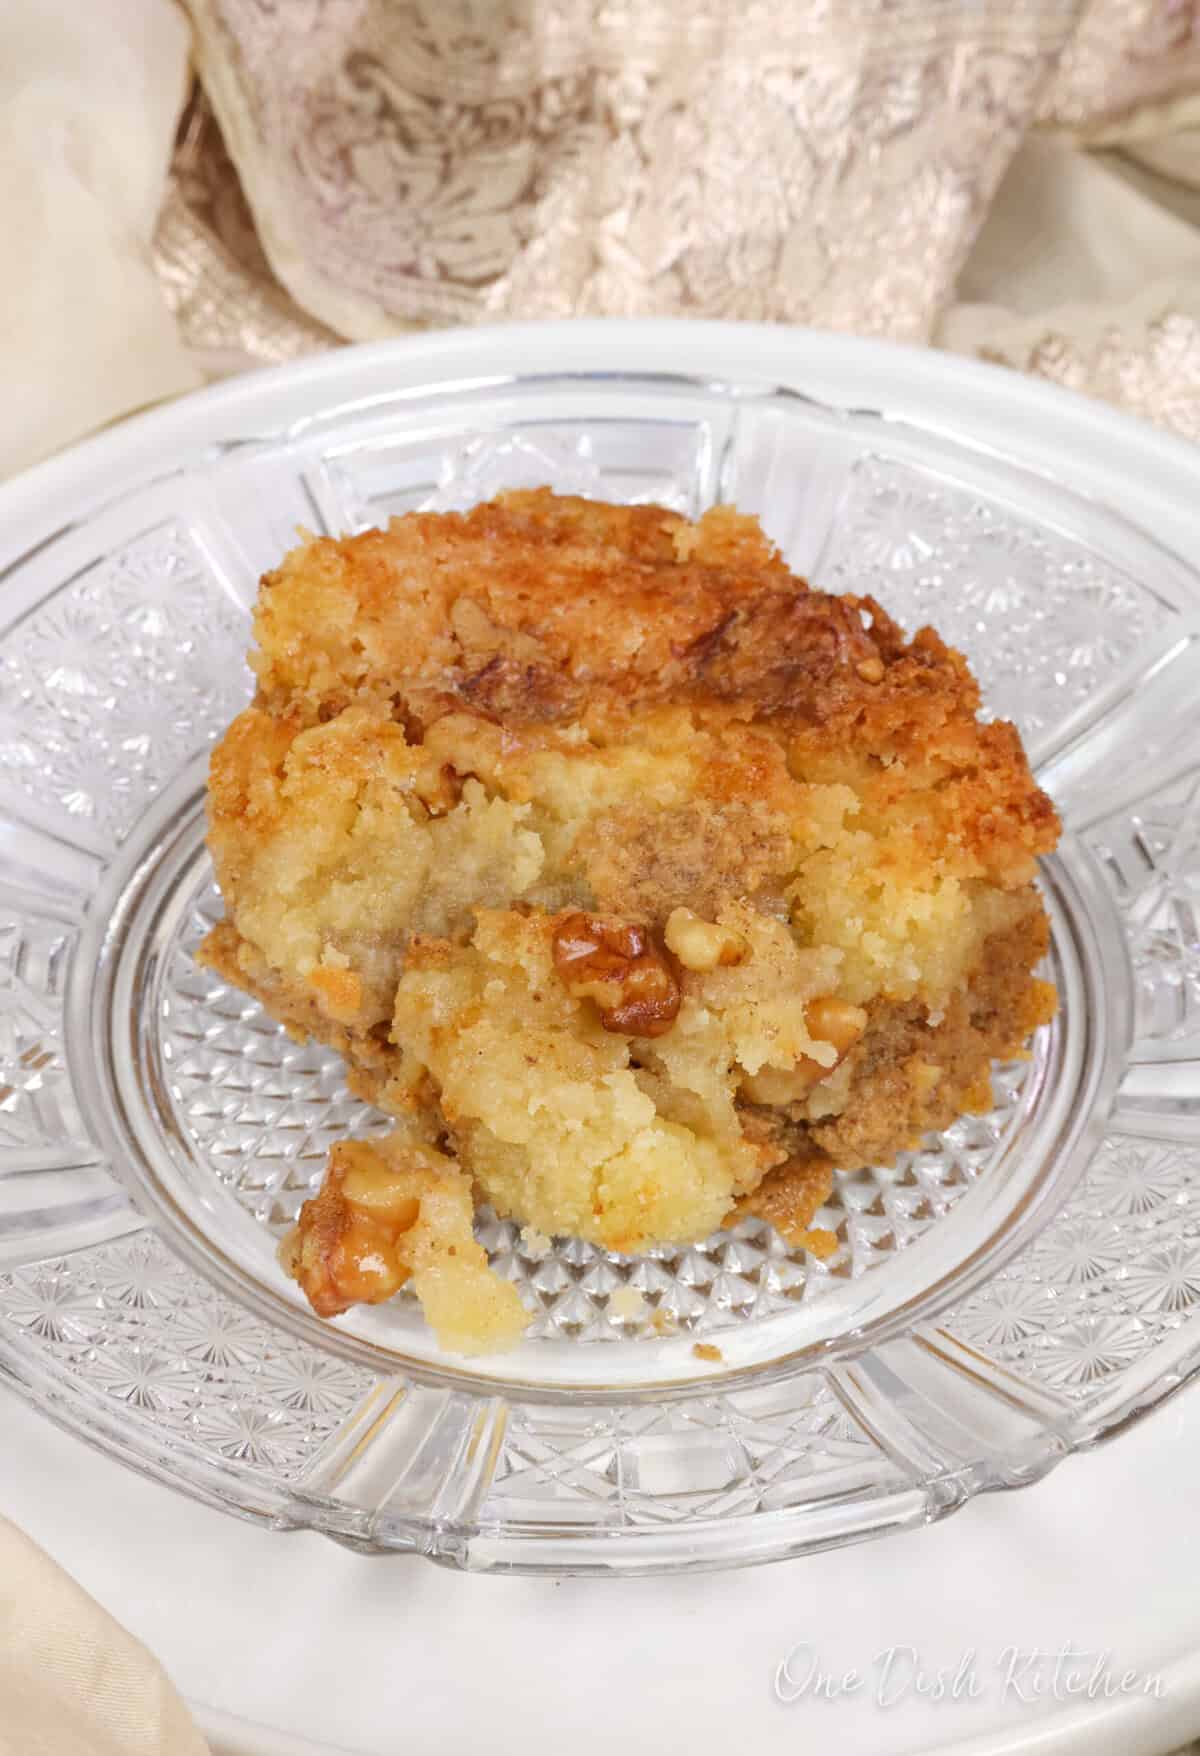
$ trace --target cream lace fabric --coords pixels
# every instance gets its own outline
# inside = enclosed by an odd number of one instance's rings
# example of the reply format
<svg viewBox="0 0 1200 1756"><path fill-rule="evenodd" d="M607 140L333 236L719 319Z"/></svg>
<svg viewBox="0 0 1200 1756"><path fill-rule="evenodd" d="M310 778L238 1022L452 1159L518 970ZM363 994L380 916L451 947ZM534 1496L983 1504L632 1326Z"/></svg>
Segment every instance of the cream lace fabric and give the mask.
<svg viewBox="0 0 1200 1756"><path fill-rule="evenodd" d="M1200 422L1200 0L690 0L323 0L10 0L0 11L0 225L22 248L0 294L0 337L11 418L0 438L1 475L124 413L226 372L425 325L579 314L695 315L779 320L931 343L1003 362L1116 401L1193 437Z"/></svg>
<svg viewBox="0 0 1200 1756"><path fill-rule="evenodd" d="M198 66L240 172L275 272L299 303L339 332L367 338L412 322L450 324L504 316L684 315L793 321L922 339L950 291L972 235L1071 35L1071 7L1032 0L979 8L866 0L853 20L820 1L783 5L721 0L539 0L370 0L357 6L322 0L193 0Z"/></svg>
<svg viewBox="0 0 1200 1756"><path fill-rule="evenodd" d="M186 340L209 373L430 324L589 314L714 316L785 321L943 345L1019 367L1121 403L1192 436L1200 430L1200 11L1187 0L987 0L869 0L854 8L854 29L837 0L697 0L685 10L668 0L189 0L201 88L183 127L155 247L157 269ZM1195 179L1194 211L1173 212Z"/></svg>

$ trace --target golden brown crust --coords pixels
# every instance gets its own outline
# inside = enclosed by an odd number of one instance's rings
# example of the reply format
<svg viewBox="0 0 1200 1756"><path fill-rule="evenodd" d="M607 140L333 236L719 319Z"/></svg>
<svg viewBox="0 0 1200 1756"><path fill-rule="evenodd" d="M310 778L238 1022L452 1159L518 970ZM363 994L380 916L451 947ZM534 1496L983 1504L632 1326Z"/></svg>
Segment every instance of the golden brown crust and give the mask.
<svg viewBox="0 0 1200 1756"><path fill-rule="evenodd" d="M364 691L400 692L420 715L448 698L510 721L575 719L588 705L605 704L637 711L657 702L689 699L738 700L752 683L755 699L777 701L804 677L823 678L842 658L867 659L876 653L849 603L802 593L752 523L720 509L696 527L664 508L611 506L537 490L504 495L465 514L419 514L392 521L388 529L345 539L319 539L291 555L264 582L255 622L263 657L257 666L262 694L271 704L300 702L308 712L339 709Z"/></svg>
<svg viewBox="0 0 1200 1756"><path fill-rule="evenodd" d="M910 641L874 599L818 593L790 574L752 520L718 507L694 525L664 508L608 506L537 490L504 495L465 514L414 514L353 538L318 538L292 553L263 583L255 618L259 701L279 722L277 744L301 726L324 722L358 699L383 703L412 732L457 709L520 728L582 720L601 738L619 736L620 723L667 705L686 706L706 725L759 721L787 747L793 773L816 771L831 751L932 764L947 787L944 808L990 868L1023 856L1022 882L1032 857L1054 844L1058 824L1049 802L1034 785L1013 727L977 724L978 689L962 657L925 628ZM724 801L745 807L750 796L739 790ZM875 776L881 799L887 799L887 776ZM728 780L744 785L735 763Z"/></svg>
<svg viewBox="0 0 1200 1756"><path fill-rule="evenodd" d="M341 540L319 539L292 554L264 583L255 622L263 656L258 668L263 698L312 710L339 709L362 691L398 692L425 707L442 695L513 722L572 719L597 704L637 712L664 701L731 701L767 711L805 696L879 653L863 628L856 601L811 593L787 573L748 521L739 521L757 540L710 546L704 521L697 528L662 507L605 507L541 490L507 495L465 514L417 514L393 521L388 529ZM717 512L709 520L728 527L731 515Z"/></svg>
<svg viewBox="0 0 1200 1756"><path fill-rule="evenodd" d="M748 714L787 711L818 721L833 704L868 689L858 670L892 646L894 630L885 618L876 639L864 628L858 600L811 592L788 573L751 522L720 508L695 526L661 507L605 507L540 490L507 495L465 514L419 514L354 538L315 540L265 580L255 620L262 656L257 666L263 700L312 714L339 710L363 692L396 695L421 720L453 701L512 723L575 720L587 711L637 713L664 703L727 704Z"/></svg>

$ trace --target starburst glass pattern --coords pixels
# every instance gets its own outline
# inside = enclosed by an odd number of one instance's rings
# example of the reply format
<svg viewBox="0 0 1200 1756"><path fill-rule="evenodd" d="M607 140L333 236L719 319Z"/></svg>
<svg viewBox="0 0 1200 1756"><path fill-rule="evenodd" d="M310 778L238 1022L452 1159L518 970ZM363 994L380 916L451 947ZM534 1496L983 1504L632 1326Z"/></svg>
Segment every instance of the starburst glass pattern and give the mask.
<svg viewBox="0 0 1200 1756"><path fill-rule="evenodd" d="M12 629L0 645L0 789L30 803L72 842L106 852L122 840L159 790L189 758L218 735L250 693L243 663L248 621L214 578L192 533L175 520L151 529L85 570Z"/></svg>
<svg viewBox="0 0 1200 1756"><path fill-rule="evenodd" d="M45 1355L83 1399L122 1404L132 1418L147 1420L159 1446L180 1443L290 1479L301 1474L323 1442L372 1386L372 1374L342 1361L317 1354L255 1317L188 1270L159 1238L145 1231L133 1238L0 1276L0 1331L38 1339Z"/></svg>
<svg viewBox="0 0 1200 1756"><path fill-rule="evenodd" d="M1079 1400L1111 1387L1125 1369L1141 1361L1187 1319L1200 1294L1200 1145L1145 1141L1114 1134L1101 1147L1083 1181L1035 1242L945 1320L945 1328L1027 1379Z"/></svg>
<svg viewBox="0 0 1200 1756"><path fill-rule="evenodd" d="M1053 727L1109 679L1170 615L1170 607L1154 591L1080 543L1018 517L983 496L951 486L928 471L880 457L864 457L855 464L813 578L822 589L871 594L911 630L928 623L969 658L990 710L1014 719L1026 736Z"/></svg>

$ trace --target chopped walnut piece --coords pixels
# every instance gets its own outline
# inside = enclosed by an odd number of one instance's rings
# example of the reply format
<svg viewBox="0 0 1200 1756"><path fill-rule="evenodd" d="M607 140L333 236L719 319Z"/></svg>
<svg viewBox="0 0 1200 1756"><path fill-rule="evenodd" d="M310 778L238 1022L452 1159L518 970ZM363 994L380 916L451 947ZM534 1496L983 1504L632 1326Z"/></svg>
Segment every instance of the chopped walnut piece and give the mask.
<svg viewBox="0 0 1200 1756"><path fill-rule="evenodd" d="M831 1045L836 1057L826 1065L812 1056L802 1055L789 1070L767 1067L742 1081L742 1090L751 1101L774 1106L799 1101L820 1082L827 1079L840 1065L865 1032L868 1016L864 1009L828 996L815 999L805 1009L805 1025L814 1041Z"/></svg>
<svg viewBox="0 0 1200 1756"><path fill-rule="evenodd" d="M513 1343L529 1321L514 1287L491 1271L484 1251L473 1236L471 1185L454 1161L398 1132L376 1141L342 1141L333 1148L324 1184L316 1197L304 1204L296 1227L280 1248L282 1266L300 1285L318 1316L337 1316L355 1303L380 1303L409 1281L442 1346L474 1353Z"/></svg>
<svg viewBox="0 0 1200 1756"><path fill-rule="evenodd" d="M668 1031L678 1015L681 997L679 984L666 951L658 947L645 926L587 914L580 911L564 917L553 931L553 956L556 969L571 996L577 999L592 999L598 1007L603 1028L613 1033L654 1038Z"/></svg>
<svg viewBox="0 0 1200 1756"><path fill-rule="evenodd" d="M699 973L706 973L720 967L736 966L745 959L748 947L741 935L724 925L704 920L688 908L678 906L667 918L663 937L668 948L686 969Z"/></svg>
<svg viewBox="0 0 1200 1756"><path fill-rule="evenodd" d="M463 777L449 761L438 765L428 764L425 773L419 774L414 783L414 790L431 817L444 816L461 801Z"/></svg>
<svg viewBox="0 0 1200 1756"><path fill-rule="evenodd" d="M420 1203L366 1142L341 1142L334 1150L327 1176L317 1196L303 1204L295 1232L285 1242L285 1266L298 1282L318 1316L337 1316L356 1303L378 1303L389 1299L408 1279L411 1271L398 1255L399 1238L413 1227L419 1215Z"/></svg>
<svg viewBox="0 0 1200 1756"><path fill-rule="evenodd" d="M841 1062L862 1036L866 1028L867 1015L864 1009L832 997L826 996L815 999L807 1006L805 1016L808 1029L815 1041L832 1044L838 1058L831 1064L822 1068L822 1073L827 1074Z"/></svg>

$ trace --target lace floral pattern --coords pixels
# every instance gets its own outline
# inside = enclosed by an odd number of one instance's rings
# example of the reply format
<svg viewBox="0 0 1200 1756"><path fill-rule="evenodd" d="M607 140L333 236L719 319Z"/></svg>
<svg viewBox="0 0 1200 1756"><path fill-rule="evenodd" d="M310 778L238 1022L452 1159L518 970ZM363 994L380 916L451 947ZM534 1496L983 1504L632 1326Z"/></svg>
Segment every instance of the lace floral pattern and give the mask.
<svg viewBox="0 0 1200 1756"><path fill-rule="evenodd" d="M339 344L340 336L307 315L276 281L263 250L242 187L203 92L196 87L183 119L153 244L157 276L184 341L212 371L235 370L257 363L279 363Z"/></svg>
<svg viewBox="0 0 1200 1756"><path fill-rule="evenodd" d="M1195 0L1087 0L1077 27L1065 51L1039 112L1039 121L1088 132L1109 131L1138 107L1159 103L1200 86L1200 7Z"/></svg>
<svg viewBox="0 0 1200 1756"><path fill-rule="evenodd" d="M668 314L792 321L921 340L947 296L994 188L1035 111L1074 25L1074 7L1037 0L982 10L873 3L849 33L816 4L780 9L709 0L688 9L686 33L669 0L597 5L594 0L373 0L367 5L191 0L201 75L240 173L273 270L303 308L343 334L364 339L416 322L451 323L515 315Z"/></svg>
<svg viewBox="0 0 1200 1756"><path fill-rule="evenodd" d="M1049 329L1028 346L981 350L983 358L1031 372L1070 389L1110 401L1193 440L1200 440L1200 323L1193 314L1167 308L1142 323L1107 325L1094 340Z"/></svg>

